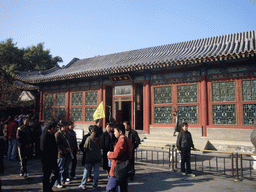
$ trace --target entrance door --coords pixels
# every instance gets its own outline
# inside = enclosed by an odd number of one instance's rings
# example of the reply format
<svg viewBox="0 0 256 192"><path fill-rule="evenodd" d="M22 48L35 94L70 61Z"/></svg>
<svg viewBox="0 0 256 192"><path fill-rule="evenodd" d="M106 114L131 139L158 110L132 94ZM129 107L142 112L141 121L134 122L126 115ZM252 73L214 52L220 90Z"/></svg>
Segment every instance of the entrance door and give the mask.
<svg viewBox="0 0 256 192"><path fill-rule="evenodd" d="M131 101L118 101L120 102L115 102L116 114L116 123L124 123L122 122L127 121L131 122Z"/></svg>

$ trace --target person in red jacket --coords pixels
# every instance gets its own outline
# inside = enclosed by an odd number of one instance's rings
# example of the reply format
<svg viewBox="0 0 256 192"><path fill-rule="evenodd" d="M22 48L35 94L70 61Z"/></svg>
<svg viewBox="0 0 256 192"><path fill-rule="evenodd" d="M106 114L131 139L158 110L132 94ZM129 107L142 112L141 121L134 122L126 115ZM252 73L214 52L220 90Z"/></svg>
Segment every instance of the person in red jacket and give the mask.
<svg viewBox="0 0 256 192"><path fill-rule="evenodd" d="M124 125L120 124L117 124L114 128L114 133L115 137L119 140L115 143L114 150L113 152L108 152L107 157L108 155L108 159L112 159L112 162L109 174L109 178L106 189L107 192L114 191L118 188L118 192L124 192L128 191L128 178L122 181L118 181L116 177L115 176L114 169L116 166L116 164L127 160L128 159L132 160L132 144L130 140L125 136L125 129Z"/></svg>
<svg viewBox="0 0 256 192"><path fill-rule="evenodd" d="M12 117L10 117L9 120L7 127L7 132L8 146L8 150L7 155L8 159L15 160L17 156L17 140L16 136L18 127L18 124L16 120Z"/></svg>

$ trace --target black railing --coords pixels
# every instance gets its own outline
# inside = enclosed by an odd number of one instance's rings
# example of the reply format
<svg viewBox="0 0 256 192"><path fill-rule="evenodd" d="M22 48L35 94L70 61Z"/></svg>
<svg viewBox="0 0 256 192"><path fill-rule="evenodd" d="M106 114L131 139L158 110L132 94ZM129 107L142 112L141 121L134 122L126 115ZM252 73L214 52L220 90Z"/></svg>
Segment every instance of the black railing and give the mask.
<svg viewBox="0 0 256 192"><path fill-rule="evenodd" d="M256 154L252 153L239 153L219 151L209 150L195 150L197 151L192 151L191 156L191 167L196 171L209 172L233 176L235 181L240 181L244 178L252 179L256 179L256 170L254 170L252 166L252 162L256 162L251 156L256 156ZM166 168L176 172L180 163L178 159L179 155L177 149L174 145L170 147L159 147L149 146L145 148L139 148L136 150L136 154L135 158L137 163L152 164L158 166L156 167Z"/></svg>

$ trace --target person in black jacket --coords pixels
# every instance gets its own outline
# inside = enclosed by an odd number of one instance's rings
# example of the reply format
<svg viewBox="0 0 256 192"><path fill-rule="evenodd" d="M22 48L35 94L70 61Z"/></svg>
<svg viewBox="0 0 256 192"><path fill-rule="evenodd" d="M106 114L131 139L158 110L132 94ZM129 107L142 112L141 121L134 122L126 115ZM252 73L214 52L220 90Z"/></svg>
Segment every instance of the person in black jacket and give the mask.
<svg viewBox="0 0 256 192"><path fill-rule="evenodd" d="M41 156L43 172L43 191L46 192L51 192L54 184L56 180L59 176L59 171L57 163L58 150L54 134L57 132L57 123L54 121L50 121L46 126L46 130L43 135L41 139L41 146L40 144L41 152L42 156ZM53 175L50 179L50 177L53 172Z"/></svg>
<svg viewBox="0 0 256 192"><path fill-rule="evenodd" d="M29 125L29 121L30 121L29 117L27 117L23 119L23 124L22 126L18 128L17 133L18 149L20 160L20 176L27 177L28 175L27 170L27 166L28 158L30 157L33 140L32 142L32 135L31 130Z"/></svg>
<svg viewBox="0 0 256 192"><path fill-rule="evenodd" d="M103 157L103 169L107 171L107 173L108 175L110 170L111 164L109 161L111 161L107 158L107 154L110 150L111 153L114 149L114 144L116 139L114 135L113 130L114 125L111 123L107 123L106 129L105 133L104 131L102 136L103 142L102 141Z"/></svg>
<svg viewBox="0 0 256 192"><path fill-rule="evenodd" d="M84 145L86 141L86 140L92 133L92 128L95 126L91 125L90 125L88 129L89 131L85 136L84 134L82 141L79 145L80 150L83 152L82 160L81 165L85 166L83 165L85 165L86 151L84 149ZM92 181L93 180L93 176L91 175L91 171L90 169L89 179L88 177L88 182Z"/></svg>
<svg viewBox="0 0 256 192"><path fill-rule="evenodd" d="M129 121L124 121L123 124L125 127L125 135L129 138L132 143L133 150L132 151L132 158L130 162L131 166L131 171L132 173L130 175L130 180L133 180L135 175L135 149L137 149L140 143L140 138L136 130L131 129L131 125Z"/></svg>
<svg viewBox="0 0 256 192"><path fill-rule="evenodd" d="M180 151L181 157L181 171L182 175L194 176L195 176L191 171L190 159L191 149L195 150L191 134L188 130L188 123L184 122L181 125L182 129L178 136L176 144L177 145L177 149ZM186 164L186 172L185 169L185 162Z"/></svg>

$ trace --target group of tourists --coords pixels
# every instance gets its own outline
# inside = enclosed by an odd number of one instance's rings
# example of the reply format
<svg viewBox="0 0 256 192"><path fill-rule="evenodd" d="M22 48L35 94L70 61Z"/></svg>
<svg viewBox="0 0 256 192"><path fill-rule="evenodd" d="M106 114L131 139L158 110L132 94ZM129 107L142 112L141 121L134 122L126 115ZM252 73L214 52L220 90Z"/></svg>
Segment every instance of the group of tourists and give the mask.
<svg viewBox="0 0 256 192"><path fill-rule="evenodd" d="M19 156L20 164L20 176L25 178L29 176L27 169L27 162L32 156L41 157L43 172L43 191L52 191L53 185L57 188L62 188L69 184L70 180L77 180L76 171L78 147L83 152L82 161L84 168L83 177L78 188L85 190L87 186L88 182L92 181L92 185L93 189L97 189L99 180L100 166L105 170L108 176L108 182L106 187L106 191L128 191L128 179L133 180L135 174L134 163L134 159L135 149L140 145L140 139L137 132L131 128L130 122L126 121L120 124L107 123L104 133L98 119L95 124L88 127L89 132L83 136L82 142L78 145L73 122L59 121L51 120L44 126L43 122L38 122L38 119L27 116L17 119L10 117L5 121L1 121L0 138L0 143L1 155L2 157L4 153L9 160L15 160ZM181 126L181 130L177 138L176 144L181 156L181 171L182 175L195 176L191 171L190 162L190 154L191 149L195 149L191 135L188 129L188 124L184 121ZM116 165L129 159L130 171L126 178L121 180L117 180L115 169ZM3 157L0 158L0 173L4 173ZM8 147L5 154L5 143L7 143ZM72 168L69 174L69 167Z"/></svg>
<svg viewBox="0 0 256 192"><path fill-rule="evenodd" d="M38 158L41 156L40 153L40 138L43 132L44 128L44 121L40 122L38 121L38 117L36 116L24 115L20 115L15 117L11 116L10 115L7 119L1 118L0 129L0 145L1 150L0 157L0 173L4 173L3 158L4 157L11 161L19 160L21 153L23 154L24 150L28 157L30 158L34 157ZM29 127L27 131L29 135L29 141L30 145L25 151L23 145L21 145L22 139L21 134L22 136L22 131L24 126L24 122L26 122L25 126Z"/></svg>
<svg viewBox="0 0 256 192"><path fill-rule="evenodd" d="M83 153L82 164L84 167L83 177L78 188L85 190L89 181L92 181L92 189L98 189L99 176L101 163L108 176L108 183L105 191L128 191L128 178L133 179L135 173L134 164L134 151L140 143L140 139L136 131L132 130L129 122L125 122L122 124L116 124L108 123L106 126L106 130L103 134L103 131L99 124L97 120L95 125L90 125L88 134L84 135L82 141L79 145L79 147ZM70 183L68 181L77 179L75 172L77 160L76 155L78 150L76 140L76 136L73 129L74 127L73 122L69 123L62 121L58 124L54 121L50 121L46 126L46 131L42 137L41 142L43 173L43 185L44 191L52 191L52 187L62 188ZM124 179L120 180L116 179L114 170L117 164L127 160L129 160L131 166L130 169L130 174ZM69 165L72 161L71 172L69 176ZM59 124L60 130L56 131Z"/></svg>

